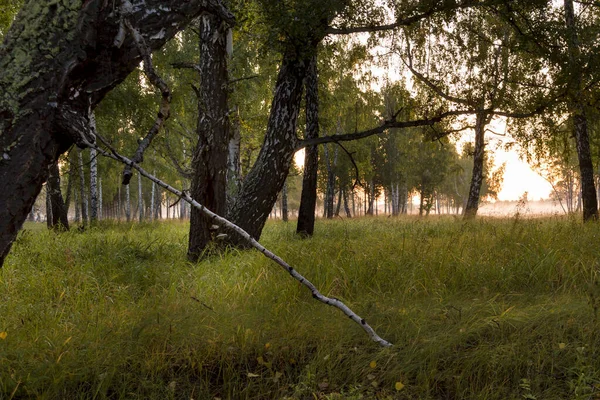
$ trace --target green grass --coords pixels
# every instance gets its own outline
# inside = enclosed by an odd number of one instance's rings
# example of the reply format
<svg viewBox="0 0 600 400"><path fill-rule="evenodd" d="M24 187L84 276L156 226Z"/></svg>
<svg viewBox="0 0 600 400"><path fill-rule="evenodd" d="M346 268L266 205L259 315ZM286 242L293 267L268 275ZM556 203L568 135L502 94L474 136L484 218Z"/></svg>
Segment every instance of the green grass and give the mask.
<svg viewBox="0 0 600 400"><path fill-rule="evenodd" d="M179 223L131 224L104 223L85 232L53 233L32 225L25 227L0 273L0 331L7 335L0 343L0 398L85 399L273 399L351 399L368 398L391 399L600 399L600 326L597 309L600 304L600 226L567 219L498 220L482 219L467 223L455 218L371 218L355 220L318 221L315 237L304 241L294 236L294 223L268 223L262 242L310 279L326 295L342 299L395 346L382 350L338 310L314 301L309 293L280 268L256 252L232 250L193 266L186 261L187 225ZM399 392L394 387L398 381L405 385Z"/></svg>

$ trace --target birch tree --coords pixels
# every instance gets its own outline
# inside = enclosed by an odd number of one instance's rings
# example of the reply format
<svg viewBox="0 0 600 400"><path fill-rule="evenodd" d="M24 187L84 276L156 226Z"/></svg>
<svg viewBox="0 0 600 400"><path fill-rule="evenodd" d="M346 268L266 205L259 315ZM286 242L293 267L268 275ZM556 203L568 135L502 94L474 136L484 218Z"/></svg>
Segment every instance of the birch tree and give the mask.
<svg viewBox="0 0 600 400"><path fill-rule="evenodd" d="M24 5L0 47L0 147L2 154L0 165L0 181L6 185L0 196L0 264L2 264L43 183L47 179L49 166L74 143L81 143L81 126L88 124L87 110L95 108L101 99L136 67L140 60L140 53L132 36L125 31L125 20L147 38L151 49L159 48L205 9L224 16L230 22L234 19L218 0L162 1L147 0L134 5L127 1L121 2L116 8L102 0L57 2L48 0L28 0Z"/></svg>

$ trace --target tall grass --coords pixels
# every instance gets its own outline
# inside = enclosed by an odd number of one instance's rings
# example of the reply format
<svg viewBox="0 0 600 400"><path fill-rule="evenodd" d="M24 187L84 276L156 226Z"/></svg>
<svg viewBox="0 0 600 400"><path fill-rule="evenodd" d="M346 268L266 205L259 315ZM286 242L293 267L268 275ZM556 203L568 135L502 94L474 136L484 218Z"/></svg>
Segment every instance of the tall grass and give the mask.
<svg viewBox="0 0 600 400"><path fill-rule="evenodd" d="M385 350L370 342L362 330L337 310L314 301L308 292L258 252L231 250L195 265L186 262L187 225L179 223L129 224L104 223L85 232L58 234L30 226L21 233L0 275L0 331L7 335L0 342L0 399L22 398L233 399L353 399L364 398L581 399L600 398L600 324L598 320L600 259L598 249L600 226L568 219L510 220L481 219L469 222L451 218L368 218L352 220L319 221L314 238L303 240L295 237L293 223L268 223L262 242L313 281L323 293L345 301L396 346Z"/></svg>

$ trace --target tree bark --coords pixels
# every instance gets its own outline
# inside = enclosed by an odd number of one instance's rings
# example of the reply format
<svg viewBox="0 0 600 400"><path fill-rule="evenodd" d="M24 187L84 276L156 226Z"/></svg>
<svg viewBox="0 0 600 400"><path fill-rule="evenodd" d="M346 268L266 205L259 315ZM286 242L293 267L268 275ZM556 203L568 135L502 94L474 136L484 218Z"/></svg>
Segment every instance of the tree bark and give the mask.
<svg viewBox="0 0 600 400"><path fill-rule="evenodd" d="M297 224L296 233L302 236L312 236L314 232L315 218L315 212L317 197L318 155L318 146L307 146L305 149L303 180L300 205ZM311 60L308 66L305 84L306 92L306 127L305 140L319 137L319 124L318 120L319 108L317 59L315 55Z"/></svg>
<svg viewBox="0 0 600 400"><path fill-rule="evenodd" d="M228 147L228 163L227 186L227 198L228 210L233 205L238 195L242 179L241 162L241 126L239 116L239 111L236 106L233 120L231 126L231 135Z"/></svg>
<svg viewBox="0 0 600 400"><path fill-rule="evenodd" d="M69 230L69 225L67 213L60 186L60 174L58 161L50 165L47 184L47 194L48 198L47 205L49 205L50 212L48 213L48 227L57 230Z"/></svg>
<svg viewBox="0 0 600 400"><path fill-rule="evenodd" d="M144 205L143 198L142 181L141 176L142 175L138 174L138 213L139 223L143 222L144 216Z"/></svg>
<svg viewBox="0 0 600 400"><path fill-rule="evenodd" d="M344 208L347 218L351 218L352 216L348 203L348 194L346 189L343 189L343 196Z"/></svg>
<svg viewBox="0 0 600 400"><path fill-rule="evenodd" d="M579 41L576 29L575 15L573 5L573 0L564 0L565 18L565 22L567 30L567 44L569 52L569 60L568 64L570 81L569 82L569 94L568 107L571 114L580 170L581 180L581 195L583 206L583 221L598 220L598 203L596 193L594 178L594 169L591 154L584 100L583 77L583 68L581 60Z"/></svg>
<svg viewBox="0 0 600 400"><path fill-rule="evenodd" d="M325 196L324 213L325 218L329 219L333 218L334 214L335 183L335 175L333 163L330 156L328 145L326 144L324 147L324 152L325 160L327 171L327 183Z"/></svg>
<svg viewBox="0 0 600 400"><path fill-rule="evenodd" d="M304 78L306 73L307 60L294 54L285 54L279 72L264 142L257 159L244 181L238 197L232 208L230 216L232 221L255 238L259 238L265 223L288 174L297 146L298 139L296 135L297 122L300 109ZM230 243L244 247L248 244L233 232L229 238Z"/></svg>
<svg viewBox="0 0 600 400"><path fill-rule="evenodd" d="M200 19L199 33L200 51L200 76L197 131L198 139L192 162L194 173L191 184L191 196L219 215L225 215L227 207L227 178L229 151L228 87L227 46L228 26L217 16L205 12ZM188 259L193 262L197 261L211 239L213 222L197 209L191 208L188 254Z"/></svg>
<svg viewBox="0 0 600 400"><path fill-rule="evenodd" d="M82 223L83 225L87 224L88 216L88 206L86 193L85 176L83 160L83 156L82 154L83 150L79 149L78 152L78 164L80 187L80 193L81 213Z"/></svg>
<svg viewBox="0 0 600 400"><path fill-rule="evenodd" d="M485 154L485 129L488 117L485 113L480 112L476 114L475 137L474 156L472 177L466 207L465 205L464 216L467 219L474 218L477 214L482 183L483 181L483 173Z"/></svg>
<svg viewBox="0 0 600 400"><path fill-rule="evenodd" d="M95 149L91 148L90 151L90 221L94 222L98 220L98 182L97 159L97 153Z"/></svg>
<svg viewBox="0 0 600 400"><path fill-rule="evenodd" d="M148 0L134 4L124 0L119 11L115 9L112 2L101 0L70 0L58 2L51 0L28 0L16 18L0 49L0 167L0 180L4 186L0 196L0 263L2 265L19 230L48 176L48 166L56 161L61 154L75 142L81 144L81 135L89 135L88 110L96 106L106 93L122 81L140 63L140 56L134 40L125 31L122 19L127 18L149 41L151 49L158 49L184 27L202 11L207 9L225 15L228 20L234 19L218 0Z"/></svg>
<svg viewBox="0 0 600 400"><path fill-rule="evenodd" d="M288 213L288 199L287 186L287 182L285 182L282 189L281 194L281 210L282 220L287 223L289 218Z"/></svg>
<svg viewBox="0 0 600 400"><path fill-rule="evenodd" d="M126 221L129 222L131 221L131 206L130 189L130 185L125 185L126 194L125 205L125 209Z"/></svg>

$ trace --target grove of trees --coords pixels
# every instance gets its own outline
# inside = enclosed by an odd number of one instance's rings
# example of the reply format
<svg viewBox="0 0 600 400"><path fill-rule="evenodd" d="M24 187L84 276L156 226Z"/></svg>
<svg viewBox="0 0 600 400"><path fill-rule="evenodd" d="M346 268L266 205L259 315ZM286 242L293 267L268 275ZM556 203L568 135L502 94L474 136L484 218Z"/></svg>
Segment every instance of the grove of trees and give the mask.
<svg viewBox="0 0 600 400"><path fill-rule="evenodd" d="M131 1L72 0L64 2L29 0L0 8L0 165L0 266L25 219L37 217L34 203L45 186L48 225L56 230L69 229L68 209L81 226L101 218L135 219L190 218L188 258L195 262L216 245L246 246L246 240L135 173L87 149L84 142L107 144L257 238L275 208L287 220L291 198L299 199L297 232L304 236L313 235L317 202L322 201L324 217L378 214L378 198L392 216L407 212L413 194L419 194L419 214L453 212L475 217L481 200L498 196L504 167L496 168L487 150L491 126L505 118L513 139L553 186L556 198L572 213L580 203L584 221L598 220L597 192L600 175L594 168L600 161L600 134L597 123L600 5L594 2L526 0L251 0ZM458 150L455 144L468 132L474 132L475 140ZM303 172L295 166L294 155L304 148Z"/></svg>

